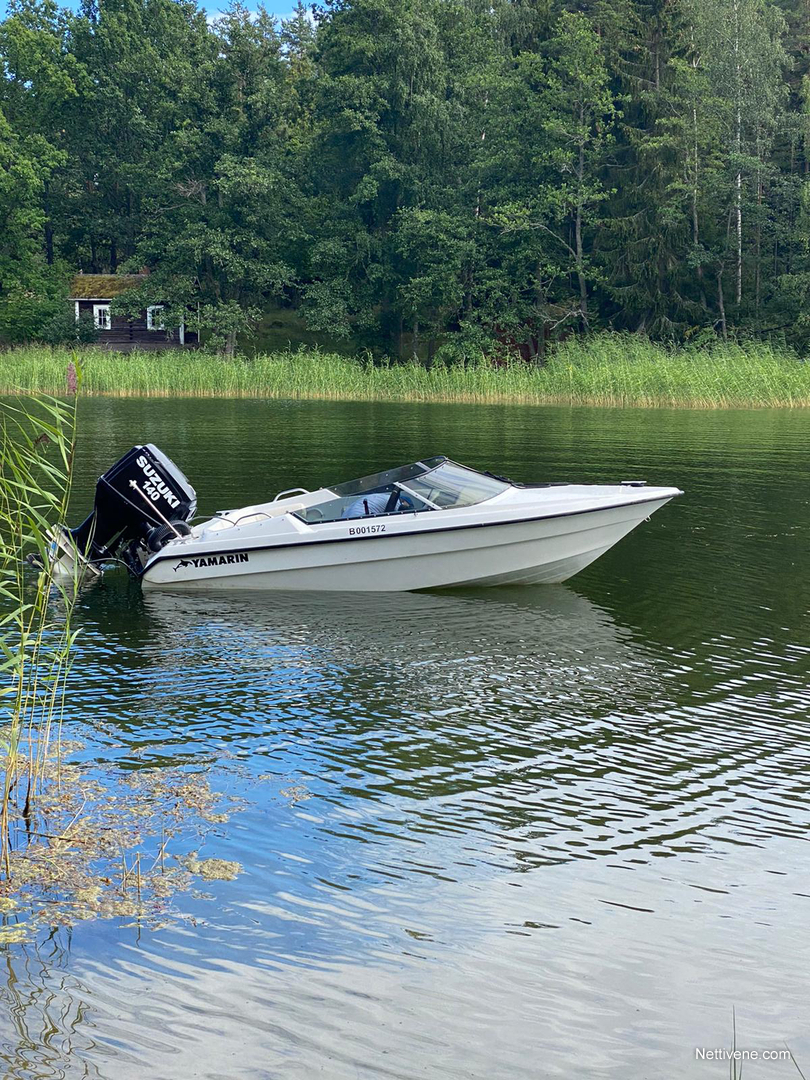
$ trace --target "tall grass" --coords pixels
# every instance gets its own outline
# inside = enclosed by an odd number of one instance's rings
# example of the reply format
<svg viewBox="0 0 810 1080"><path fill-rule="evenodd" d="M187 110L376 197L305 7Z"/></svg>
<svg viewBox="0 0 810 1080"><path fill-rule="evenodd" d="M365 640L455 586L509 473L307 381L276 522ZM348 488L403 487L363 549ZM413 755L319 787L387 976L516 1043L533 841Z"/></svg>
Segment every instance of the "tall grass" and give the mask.
<svg viewBox="0 0 810 1080"><path fill-rule="evenodd" d="M426 368L416 364L373 363L315 350L277 353L227 361L202 353L184 352L117 354L91 348L83 354L84 390L91 394L122 396L211 396L353 400L467 402L531 404L549 403L665 407L805 407L810 405L810 365L789 351L777 349L766 343L718 343L708 348L668 348L631 335L605 334L584 339L572 338L558 346L543 367L517 361L498 367L483 358L475 364ZM67 352L41 348L21 348L0 354L0 394L19 390L57 394L62 390Z"/></svg>
<svg viewBox="0 0 810 1080"><path fill-rule="evenodd" d="M10 877L10 847L14 826L35 834L35 805L46 762L52 754L51 737L61 729L63 693L75 633L70 625L77 583L54 577L48 558L49 531L66 518L72 476L76 426L76 398L66 402L42 397L21 408L3 404L0 415L0 696L2 785L0 789L0 869ZM39 573L25 559L29 554L40 567Z"/></svg>

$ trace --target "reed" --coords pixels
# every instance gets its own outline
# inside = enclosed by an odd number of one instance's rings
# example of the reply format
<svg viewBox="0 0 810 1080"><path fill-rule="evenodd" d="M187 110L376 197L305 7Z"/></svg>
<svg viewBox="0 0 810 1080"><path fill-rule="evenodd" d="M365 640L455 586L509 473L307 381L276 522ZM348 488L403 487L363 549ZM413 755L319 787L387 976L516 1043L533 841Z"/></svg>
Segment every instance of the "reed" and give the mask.
<svg viewBox="0 0 810 1080"><path fill-rule="evenodd" d="M184 352L117 354L91 348L82 353L85 393L116 396L177 396L483 403L712 408L803 407L810 405L810 365L791 351L762 342L717 343L705 348L689 347L669 348L632 335L603 334L585 338L572 338L556 347L544 366L517 361L497 366L482 357L466 364L424 366L413 363L378 363L315 350L290 351L228 361L207 354ZM21 389L33 393L60 394L68 354L58 349L25 347L0 354L0 394L11 394Z"/></svg>
<svg viewBox="0 0 810 1080"><path fill-rule="evenodd" d="M209 786L205 770L185 768L127 771L61 760L82 748L80 743L63 742L61 732L66 686L77 634L72 624L79 581L54 574L49 558L50 536L66 518L71 489L76 431L76 398L81 372L73 362L68 369L68 401L43 396L18 404L0 403L0 945L24 940L44 925L69 925L80 919L117 917L144 918L152 926L166 919L166 899L176 891L191 888L195 880L232 880L241 871L238 863L177 852L166 866L167 846L173 838L194 835L202 843L213 822L221 823L242 806L236 798L219 794ZM151 864L142 865L144 840L159 835L160 845Z"/></svg>
<svg viewBox="0 0 810 1080"><path fill-rule="evenodd" d="M76 426L77 367L70 365L67 385L75 392L67 401L42 397L20 406L4 404L0 410L0 678L0 716L2 720L2 785L0 789L0 866L7 877L11 874L10 852L12 831L17 826L32 832L37 798L47 762L52 763L54 734L59 749L63 696L75 634L71 622L77 583L54 577L48 558L49 532L66 518L72 476ZM25 558L31 555L38 571Z"/></svg>

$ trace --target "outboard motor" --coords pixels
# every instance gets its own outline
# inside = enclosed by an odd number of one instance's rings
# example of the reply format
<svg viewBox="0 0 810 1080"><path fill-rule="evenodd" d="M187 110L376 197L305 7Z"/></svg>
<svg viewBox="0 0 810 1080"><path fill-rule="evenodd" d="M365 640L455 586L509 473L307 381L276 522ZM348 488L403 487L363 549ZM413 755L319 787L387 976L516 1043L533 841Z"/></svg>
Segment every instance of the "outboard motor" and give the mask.
<svg viewBox="0 0 810 1080"><path fill-rule="evenodd" d="M121 554L132 573L139 574L143 562L138 557L138 549L146 554L157 550L176 535L187 535L191 529L187 523L196 513L196 492L185 476L170 459L151 443L134 447L98 479L93 511L83 523L73 530L64 529L53 536L51 555L57 570L72 576L87 572L94 576L101 574L100 563Z"/></svg>

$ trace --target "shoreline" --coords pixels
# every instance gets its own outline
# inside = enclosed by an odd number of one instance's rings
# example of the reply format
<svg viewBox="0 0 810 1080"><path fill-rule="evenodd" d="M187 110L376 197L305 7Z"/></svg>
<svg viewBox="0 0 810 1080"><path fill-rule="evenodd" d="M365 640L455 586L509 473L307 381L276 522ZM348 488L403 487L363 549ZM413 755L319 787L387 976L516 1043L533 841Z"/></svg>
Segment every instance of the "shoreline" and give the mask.
<svg viewBox="0 0 810 1080"><path fill-rule="evenodd" d="M84 398L119 400L129 399L152 400L166 400L177 399L190 400L317 401L341 403L415 404L426 405L482 405L517 407L555 407L578 408L631 409L654 411L675 410L708 412L731 411L760 411L775 410L799 412L810 409L810 399L772 402L727 401L715 403L690 400L599 398L576 397L553 397L513 398L505 396L390 396L329 393L221 392L215 390L198 392L169 390L163 391L113 390L95 391L85 389L81 392ZM6 387L0 384L0 399L30 394L41 394L56 398L69 397L68 392L34 388Z"/></svg>
<svg viewBox="0 0 810 1080"><path fill-rule="evenodd" d="M708 349L672 349L626 335L604 334L588 339L570 339L557 347L543 366L514 361L499 367L483 360L467 365L425 367L414 363L380 363L312 350L225 359L205 353L176 351L119 353L93 348L77 350L25 346L0 353L0 395L39 394L58 396L69 393L67 373L72 361L81 367L83 396L161 398L214 398L432 404L471 404L660 409L810 409L810 365L795 355L761 343L717 344Z"/></svg>

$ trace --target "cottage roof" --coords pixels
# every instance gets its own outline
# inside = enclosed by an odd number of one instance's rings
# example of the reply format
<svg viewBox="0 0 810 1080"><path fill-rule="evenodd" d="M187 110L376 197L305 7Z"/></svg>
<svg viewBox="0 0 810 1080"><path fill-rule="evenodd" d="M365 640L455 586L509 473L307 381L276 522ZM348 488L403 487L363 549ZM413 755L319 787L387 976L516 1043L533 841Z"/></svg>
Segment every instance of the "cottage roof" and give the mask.
<svg viewBox="0 0 810 1080"><path fill-rule="evenodd" d="M78 274L71 280L71 287L70 298L74 300L81 299L111 299L132 288L136 287L144 281L147 275L143 274Z"/></svg>

